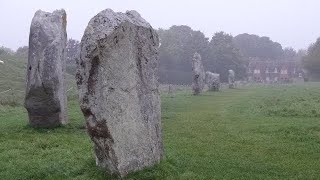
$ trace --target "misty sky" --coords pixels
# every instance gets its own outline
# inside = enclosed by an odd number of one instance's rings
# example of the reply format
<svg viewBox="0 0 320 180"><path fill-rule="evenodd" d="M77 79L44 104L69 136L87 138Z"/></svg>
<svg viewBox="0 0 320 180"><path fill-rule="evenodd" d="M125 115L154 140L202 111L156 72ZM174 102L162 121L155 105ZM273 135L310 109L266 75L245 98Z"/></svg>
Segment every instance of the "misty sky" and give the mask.
<svg viewBox="0 0 320 180"><path fill-rule="evenodd" d="M14 49L20 46L27 45L31 20L36 10L41 9L47 11L64 8L67 12L68 20L68 37L80 40L87 24L92 17L103 9L110 8L116 11L136 10L155 28L168 28L173 25L187 25L196 30L202 31L207 37L211 37L216 31L224 31L233 35L244 33L256 34L262 36L268 36L274 41L281 43L283 47L291 46L296 49L306 48L320 36L320 12L319 14L320 1L316 0L0 0L0 46L5 46Z"/></svg>

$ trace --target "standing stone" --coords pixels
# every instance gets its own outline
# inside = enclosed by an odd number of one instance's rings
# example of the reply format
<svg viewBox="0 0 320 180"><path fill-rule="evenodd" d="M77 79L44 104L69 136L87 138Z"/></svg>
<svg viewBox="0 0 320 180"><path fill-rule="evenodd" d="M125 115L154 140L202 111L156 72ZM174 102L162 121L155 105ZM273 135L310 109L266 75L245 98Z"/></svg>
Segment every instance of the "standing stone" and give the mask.
<svg viewBox="0 0 320 180"><path fill-rule="evenodd" d="M219 91L220 89L220 74L218 74L207 71L206 74L206 82L208 86L210 92L211 91Z"/></svg>
<svg viewBox="0 0 320 180"><path fill-rule="evenodd" d="M229 89L230 88L232 89L235 88L235 72L232 70L228 70L228 75L229 73L228 78Z"/></svg>
<svg viewBox="0 0 320 180"><path fill-rule="evenodd" d="M161 127L161 113L158 77L158 53L159 39L155 30L135 11L128 11L125 13L116 13L108 9L101 12L91 19L85 31L81 41L81 50L79 59L77 59L77 83L79 91L80 105L86 120L87 130L94 144L97 165L105 169L112 174L116 174L124 178L128 173L153 165L161 160L163 156L163 149Z"/></svg>
<svg viewBox="0 0 320 180"><path fill-rule="evenodd" d="M51 128L68 123L67 114L67 101L65 87L65 69L66 47L67 38L66 27L66 12L63 10L58 10L51 13L45 12L38 10L32 20L29 38L29 51L27 71L27 79L25 103L25 108L27 109L29 117L29 122L32 127Z"/></svg>
<svg viewBox="0 0 320 180"><path fill-rule="evenodd" d="M192 82L193 94L195 95L199 95L203 91L205 84L205 74L204 69L201 58L200 54L196 52L193 57L192 65L193 71L193 84Z"/></svg>

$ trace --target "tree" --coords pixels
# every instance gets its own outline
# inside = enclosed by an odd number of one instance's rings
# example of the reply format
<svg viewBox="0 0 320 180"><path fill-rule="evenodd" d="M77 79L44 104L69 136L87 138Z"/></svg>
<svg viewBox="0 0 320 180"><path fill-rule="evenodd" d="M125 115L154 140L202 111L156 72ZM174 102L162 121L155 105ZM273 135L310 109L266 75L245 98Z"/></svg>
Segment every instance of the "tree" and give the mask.
<svg viewBox="0 0 320 180"><path fill-rule="evenodd" d="M208 52L208 56L205 60L205 67L210 71L220 74L221 80L223 81L227 81L228 74L228 70L231 69L235 71L237 75L236 77L239 79L245 78L246 74L246 62L238 48L235 45L233 41L233 37L229 34L227 34L223 32L218 32L216 33L215 33L210 42Z"/></svg>
<svg viewBox="0 0 320 180"><path fill-rule="evenodd" d="M307 50L303 49L299 49L297 52L296 57L297 55L297 60L298 62L302 62L303 59L306 55L307 57Z"/></svg>
<svg viewBox="0 0 320 180"><path fill-rule="evenodd" d="M80 47L80 42L78 40L70 39L67 41L66 52L66 60L67 72L74 75L76 71L76 62L75 58L77 57Z"/></svg>
<svg viewBox="0 0 320 180"><path fill-rule="evenodd" d="M234 42L237 48L239 48L242 53L245 57L251 57L263 59L278 60L280 60L283 56L283 52L284 54L282 47L280 43L274 42L268 37L260 37L256 35L253 35L245 33L244 34L240 34L235 37L234 38Z"/></svg>
<svg viewBox="0 0 320 180"><path fill-rule="evenodd" d="M290 61L301 62L303 57L307 55L307 54L306 50L301 49L297 51L291 47L288 47L284 49L283 61Z"/></svg>
<svg viewBox="0 0 320 180"><path fill-rule="evenodd" d="M19 47L15 53L15 55L20 57L27 58L28 58L28 53L29 49L28 46L21 46L23 47Z"/></svg>
<svg viewBox="0 0 320 180"><path fill-rule="evenodd" d="M160 39L159 56L160 66L159 70L160 80L161 83L186 84L191 84L192 74L192 66L191 61L194 53L197 52L204 55L208 46L208 38L206 38L202 32L193 30L187 26L173 26L167 30L159 29L158 32Z"/></svg>
<svg viewBox="0 0 320 180"><path fill-rule="evenodd" d="M9 48L2 46L0 48L0 55L5 55L3 56L12 55L14 54L14 51Z"/></svg>
<svg viewBox="0 0 320 180"><path fill-rule="evenodd" d="M308 71L309 75L315 78L319 79L320 77L320 39L319 37L315 43L310 45L307 51L307 55L303 58L303 64L304 68Z"/></svg>
<svg viewBox="0 0 320 180"><path fill-rule="evenodd" d="M291 47L287 47L286 49L285 47L283 51L284 59L289 60L294 60L297 55L297 52Z"/></svg>

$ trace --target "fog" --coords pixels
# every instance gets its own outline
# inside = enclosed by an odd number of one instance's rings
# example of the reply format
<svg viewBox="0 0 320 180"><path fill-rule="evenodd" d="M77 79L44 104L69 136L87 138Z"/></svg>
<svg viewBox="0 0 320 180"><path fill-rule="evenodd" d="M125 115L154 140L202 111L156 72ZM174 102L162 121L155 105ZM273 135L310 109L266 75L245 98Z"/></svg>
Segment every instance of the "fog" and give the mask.
<svg viewBox="0 0 320 180"><path fill-rule="evenodd" d="M207 37L211 37L216 31L223 31L235 35L242 33L256 34L262 36L268 36L274 41L280 42L284 48L290 46L296 49L306 48L320 36L320 24L315 22L320 17L318 10L320 2L316 0L262 0L258 1L254 0L226 0L222 1L202 0L193 1L189 0L180 0L174 1L170 0L155 1L141 0L137 1L129 0L119 0L115 1L107 0L101 1L93 0L89 1L81 0L57 0L51 1L31 0L25 1L13 0L7 1L1 0L0 11L0 20L1 24L0 33L0 45L14 49L28 44L28 37L31 20L36 10L40 9L47 11L64 8L67 12L68 18L68 37L80 40L86 26L88 22L92 17L103 9L110 8L116 11L136 10L155 28L168 28L173 25L187 25L196 30L202 31Z"/></svg>

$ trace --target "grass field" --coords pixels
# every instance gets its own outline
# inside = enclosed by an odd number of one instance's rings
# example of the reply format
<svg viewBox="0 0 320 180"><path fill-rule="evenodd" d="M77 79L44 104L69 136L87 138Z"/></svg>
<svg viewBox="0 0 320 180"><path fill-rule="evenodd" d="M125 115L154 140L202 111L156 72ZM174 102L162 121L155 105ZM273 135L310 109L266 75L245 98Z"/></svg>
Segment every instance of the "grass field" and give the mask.
<svg viewBox="0 0 320 180"><path fill-rule="evenodd" d="M246 179L320 179L320 84L309 84L302 86L295 85L260 87L247 87L215 93L205 93L204 95L195 97L185 93L177 93L173 97L162 95L162 117L166 158L160 164L146 170L129 175L127 179ZM69 116L72 124L52 130L34 129L27 126L27 115L23 107L16 107L2 106L0 110L0 179L107 179L114 179L96 167L90 139L83 128L84 120L76 101L70 101L69 106Z"/></svg>
<svg viewBox="0 0 320 180"><path fill-rule="evenodd" d="M0 64L0 109L2 105L10 105L14 106L19 105L23 105L25 94L26 75L27 57L20 57L16 55L0 55L0 60L4 61L4 64ZM73 88L68 92L68 96L71 96L74 100L75 92L75 80L74 75L66 73L66 79L67 89Z"/></svg>

